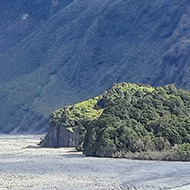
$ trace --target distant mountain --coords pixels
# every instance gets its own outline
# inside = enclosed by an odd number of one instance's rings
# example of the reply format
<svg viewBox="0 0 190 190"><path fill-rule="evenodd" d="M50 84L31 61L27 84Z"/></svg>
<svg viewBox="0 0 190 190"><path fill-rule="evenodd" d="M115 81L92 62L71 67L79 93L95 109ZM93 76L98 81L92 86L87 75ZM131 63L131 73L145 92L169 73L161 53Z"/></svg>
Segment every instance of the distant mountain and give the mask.
<svg viewBox="0 0 190 190"><path fill-rule="evenodd" d="M40 27L52 16L60 10L66 6L73 2L73 0L65 0L61 1L57 0L26 0L28 1L22 0L1 0L0 3L0 53L4 53L13 47L34 31Z"/></svg>
<svg viewBox="0 0 190 190"><path fill-rule="evenodd" d="M190 122L190 92L181 89L177 89L173 84L155 88L147 85L140 85L129 83L116 84L99 96L57 110L51 115L50 122L50 129L44 140L40 143L42 147L62 147L74 146L83 151L84 154L88 156L113 157L125 157L146 159L189 160L190 150L190 130L189 126Z"/></svg>
<svg viewBox="0 0 190 190"><path fill-rule="evenodd" d="M43 0L35 1L9 1L12 5L3 0L1 8L5 13L0 15L2 35L0 39L5 45L0 45L0 82L0 108L1 112L0 125L0 131L5 132L9 132L17 128L15 132L18 131L32 132L47 129L46 122L49 114L55 109L93 96L103 92L107 88L116 82L128 81L149 84L156 86L174 83L179 87L190 89L189 77L190 61L190 36L189 29L190 25L189 14L190 4L189 0L149 1L125 0L79 0L47 1ZM20 24L25 22L29 22L25 30L23 26L19 31ZM3 15L7 15L6 20Z"/></svg>

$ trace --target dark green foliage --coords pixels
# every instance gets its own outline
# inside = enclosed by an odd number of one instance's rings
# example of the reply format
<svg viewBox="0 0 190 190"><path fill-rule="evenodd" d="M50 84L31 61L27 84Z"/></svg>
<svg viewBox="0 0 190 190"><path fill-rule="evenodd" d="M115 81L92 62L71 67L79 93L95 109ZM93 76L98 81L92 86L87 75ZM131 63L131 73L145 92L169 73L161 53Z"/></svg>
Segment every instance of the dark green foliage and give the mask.
<svg viewBox="0 0 190 190"><path fill-rule="evenodd" d="M49 142L47 141L53 142L56 138L54 133L52 133L52 129L58 129L61 127L71 128L79 137L76 148L83 151L85 155L89 156L112 157L123 157L143 159L187 160L189 160L190 128L190 92L181 89L177 89L173 84L168 85L164 87L159 87L155 88L147 85L140 85L129 83L120 83L115 85L109 89L103 94L92 99L89 99L79 103L56 110L51 116L50 121L50 125L51 129L42 143L48 146ZM59 138L64 142L64 138Z"/></svg>
<svg viewBox="0 0 190 190"><path fill-rule="evenodd" d="M190 144L185 143L183 144L179 146L178 147L178 151L177 149L178 154L185 154L189 155L190 153Z"/></svg>
<svg viewBox="0 0 190 190"><path fill-rule="evenodd" d="M190 113L190 101L186 101L190 98L190 92L181 89L177 89L173 84L153 89L146 91L140 86L131 84L129 89L122 90L121 86L125 84L127 86L129 84L122 83L113 87L102 96L101 102L107 102L103 112L100 117L86 126L87 131L84 142L84 152L86 155L103 156L123 155L128 152L157 151L163 151L177 144L190 143L190 125L189 121Z"/></svg>

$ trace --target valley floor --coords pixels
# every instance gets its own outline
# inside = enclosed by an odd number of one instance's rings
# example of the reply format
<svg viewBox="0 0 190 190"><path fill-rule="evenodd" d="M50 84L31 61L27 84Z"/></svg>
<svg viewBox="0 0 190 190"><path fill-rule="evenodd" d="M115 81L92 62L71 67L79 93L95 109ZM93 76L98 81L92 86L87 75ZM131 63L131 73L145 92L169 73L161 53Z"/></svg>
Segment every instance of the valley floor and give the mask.
<svg viewBox="0 0 190 190"><path fill-rule="evenodd" d="M179 190L190 190L190 162L173 162L151 161L144 161L121 159L100 158L86 157L72 148L61 148L57 149L39 148L36 144L39 142L40 136L12 136L0 135L0 190L5 190L9 189L14 190L160 190L164 189Z"/></svg>

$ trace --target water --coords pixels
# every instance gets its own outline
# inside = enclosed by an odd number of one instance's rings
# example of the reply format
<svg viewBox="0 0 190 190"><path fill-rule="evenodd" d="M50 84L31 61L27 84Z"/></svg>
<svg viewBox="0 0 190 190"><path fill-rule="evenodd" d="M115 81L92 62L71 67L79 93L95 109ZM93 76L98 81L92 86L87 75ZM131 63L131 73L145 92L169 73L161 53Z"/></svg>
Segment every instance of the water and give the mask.
<svg viewBox="0 0 190 190"><path fill-rule="evenodd" d="M142 161L122 159L98 158L86 157L72 148L62 148L56 149L40 148L37 144L40 140L40 136L14 136L0 135L0 190L4 190L8 189L15 190L126 190L160 190L164 189L181 190L190 190L190 162L173 162L151 161Z"/></svg>

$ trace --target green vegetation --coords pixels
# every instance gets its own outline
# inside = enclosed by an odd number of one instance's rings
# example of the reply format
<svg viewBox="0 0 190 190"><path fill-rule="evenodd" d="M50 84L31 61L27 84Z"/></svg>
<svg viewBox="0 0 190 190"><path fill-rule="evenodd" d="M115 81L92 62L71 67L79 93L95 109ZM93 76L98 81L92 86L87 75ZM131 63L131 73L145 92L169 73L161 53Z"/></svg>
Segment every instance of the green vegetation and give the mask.
<svg viewBox="0 0 190 190"><path fill-rule="evenodd" d="M162 87L154 88L145 86L129 85L127 83L126 86L132 86L122 92L122 96L120 95L113 101L108 102L102 114L98 120L94 120L90 125L84 142L84 152L86 155L103 156L112 156L121 155L125 156L126 152L137 152L160 151L164 151L169 149L173 146L177 144L190 143L190 93L181 89L177 89L173 84ZM111 89L110 94L116 91L120 92L118 84ZM125 84L120 84L121 86Z"/></svg>
<svg viewBox="0 0 190 190"><path fill-rule="evenodd" d="M103 110L103 109L98 107L97 104L99 97L95 97L95 98L84 101L76 104L72 106L68 106L59 109L54 112L53 113L50 120L51 124L51 126L63 126L71 127L75 126L78 121L78 123L84 120L92 120L96 119L102 114Z"/></svg>
<svg viewBox="0 0 190 190"><path fill-rule="evenodd" d="M150 86L127 83L114 84L115 85L103 94L98 97L81 102L77 104L60 109L54 112L51 118L51 126L68 127L72 126L74 130L82 136L79 146L83 151L85 155L91 156L112 157L119 157L163 159L172 160L183 158L183 160L187 160L190 153L190 92L181 89L177 89L173 84L162 87L154 88Z"/></svg>
<svg viewBox="0 0 190 190"><path fill-rule="evenodd" d="M177 0L159 1L161 0L147 1L137 1L127 0L123 1L103 0L85 0L81 1L67 0L2 0L0 3L0 108L1 112L0 123L0 132L4 132L9 133L17 129L19 133L26 132L44 132L48 130L47 120L49 115L56 109L96 96L115 83L126 81L137 83L143 83L158 86L173 83L177 86L186 89L190 89L190 53L190 36L188 23L190 3L188 0L181 1ZM119 91L109 95L111 99L117 98L117 93L121 94L131 87L126 85ZM138 87L142 90L154 90L154 88L145 87L133 85L134 94Z"/></svg>

